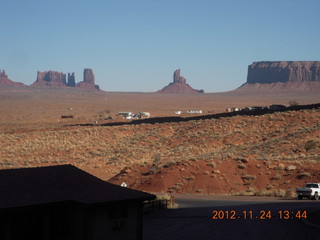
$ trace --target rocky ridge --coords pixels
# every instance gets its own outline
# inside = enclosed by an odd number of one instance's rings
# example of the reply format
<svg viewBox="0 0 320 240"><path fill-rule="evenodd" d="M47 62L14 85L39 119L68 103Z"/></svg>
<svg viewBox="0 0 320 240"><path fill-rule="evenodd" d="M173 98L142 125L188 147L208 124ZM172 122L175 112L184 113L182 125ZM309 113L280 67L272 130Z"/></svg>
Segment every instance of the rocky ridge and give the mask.
<svg viewBox="0 0 320 240"><path fill-rule="evenodd" d="M15 82L9 79L4 70L0 70L0 85L5 86L26 86L23 83Z"/></svg>
<svg viewBox="0 0 320 240"><path fill-rule="evenodd" d="M172 82L168 85L162 89L157 92L164 93L204 93L204 90L199 90L193 89L190 85L186 83L186 79L182 76L180 74L180 69L178 69L174 72L173 77L173 82Z"/></svg>

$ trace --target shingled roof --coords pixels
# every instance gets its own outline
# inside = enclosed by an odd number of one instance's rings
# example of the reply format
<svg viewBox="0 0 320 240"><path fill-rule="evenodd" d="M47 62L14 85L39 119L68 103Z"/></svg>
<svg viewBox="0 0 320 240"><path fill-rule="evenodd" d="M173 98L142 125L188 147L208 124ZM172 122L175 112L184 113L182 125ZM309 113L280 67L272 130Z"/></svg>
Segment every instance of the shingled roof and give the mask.
<svg viewBox="0 0 320 240"><path fill-rule="evenodd" d="M151 194L131 189L118 186L104 181L94 176L71 165L59 165L57 166L40 167L30 168L10 169L0 170L0 209L5 209L33 205L53 203L68 201L73 201L84 204L99 204L116 202L138 200L136 201L150 200L156 198Z"/></svg>

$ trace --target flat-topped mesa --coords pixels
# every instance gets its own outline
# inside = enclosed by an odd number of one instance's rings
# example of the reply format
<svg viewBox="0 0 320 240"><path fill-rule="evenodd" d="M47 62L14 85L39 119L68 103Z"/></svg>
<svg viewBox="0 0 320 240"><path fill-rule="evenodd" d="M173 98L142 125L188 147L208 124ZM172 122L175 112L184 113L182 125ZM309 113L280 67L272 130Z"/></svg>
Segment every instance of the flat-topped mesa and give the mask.
<svg viewBox="0 0 320 240"><path fill-rule="evenodd" d="M260 62L255 62L248 66L247 83L264 83L287 82L320 82L320 61L264 61Z"/></svg>
<svg viewBox="0 0 320 240"><path fill-rule="evenodd" d="M9 79L4 70L0 70L0 85L3 86L25 86L24 84L19 82L15 82Z"/></svg>
<svg viewBox="0 0 320 240"><path fill-rule="evenodd" d="M65 74L61 72L52 71L50 70L51 71L46 71L42 72L38 71L37 73L37 77L36 81L30 86L51 86L60 87L67 86L66 79L66 74Z"/></svg>
<svg viewBox="0 0 320 240"><path fill-rule="evenodd" d="M180 69L176 69L173 75L173 82L172 82L168 85L162 89L157 92L164 93L204 93L204 90L198 90L194 89L189 85L186 83L186 79L182 76L180 74Z"/></svg>

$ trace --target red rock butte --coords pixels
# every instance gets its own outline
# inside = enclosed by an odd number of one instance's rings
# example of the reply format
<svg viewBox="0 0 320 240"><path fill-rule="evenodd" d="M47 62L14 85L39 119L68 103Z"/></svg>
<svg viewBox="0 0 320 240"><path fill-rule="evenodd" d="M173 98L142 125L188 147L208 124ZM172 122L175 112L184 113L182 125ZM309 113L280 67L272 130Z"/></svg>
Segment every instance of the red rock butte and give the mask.
<svg viewBox="0 0 320 240"><path fill-rule="evenodd" d="M99 90L99 86L97 85L95 85L95 77L92 70L93 69L84 69L83 77L83 81L76 84L76 88L77 87L88 90Z"/></svg>
<svg viewBox="0 0 320 240"><path fill-rule="evenodd" d="M66 74L65 74L61 72L51 71L37 72L37 78L35 82L31 85L32 87L43 86L64 87L74 87L86 90L99 90L99 86L95 84L95 78L92 69L84 69L83 80L83 81L76 84L75 79L75 75L73 72L72 74L68 73L68 80L66 80Z"/></svg>
<svg viewBox="0 0 320 240"><path fill-rule="evenodd" d="M168 85L162 89L157 92L164 93L204 93L204 90L198 90L194 89L189 85L186 83L186 79L182 76L180 74L180 69L178 69L174 72L173 77L173 82L172 82Z"/></svg>

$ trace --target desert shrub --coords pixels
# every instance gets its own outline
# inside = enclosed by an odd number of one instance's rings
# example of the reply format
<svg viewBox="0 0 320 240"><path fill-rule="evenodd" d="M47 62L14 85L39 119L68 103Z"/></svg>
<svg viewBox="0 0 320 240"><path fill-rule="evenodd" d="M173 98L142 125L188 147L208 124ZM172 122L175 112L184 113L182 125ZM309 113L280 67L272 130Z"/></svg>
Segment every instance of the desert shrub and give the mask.
<svg viewBox="0 0 320 240"><path fill-rule="evenodd" d="M276 189L275 192L275 196L278 197L285 197L287 193L286 194L286 190L282 189Z"/></svg>
<svg viewBox="0 0 320 240"><path fill-rule="evenodd" d="M280 180L281 179L281 175L279 174L274 175L271 179L274 180Z"/></svg>
<svg viewBox="0 0 320 240"><path fill-rule="evenodd" d="M246 165L244 164L239 164L238 167L238 169L245 169L246 167Z"/></svg>
<svg viewBox="0 0 320 240"><path fill-rule="evenodd" d="M246 175L242 176L242 179L247 180L252 180L256 179L256 176L254 175Z"/></svg>
<svg viewBox="0 0 320 240"><path fill-rule="evenodd" d="M233 195L238 196L251 196L255 195L255 193L251 191L243 190L242 190L238 192L233 194Z"/></svg>
<svg viewBox="0 0 320 240"><path fill-rule="evenodd" d="M259 190L254 193L254 195L259 196L267 196L282 197L291 196L292 194L289 190L279 189L273 189L275 190L269 189L265 189L263 190Z"/></svg>
<svg viewBox="0 0 320 240"><path fill-rule="evenodd" d="M286 190L286 196L289 197L297 197L297 195L295 191L296 190L294 190L290 188Z"/></svg>
<svg viewBox="0 0 320 240"><path fill-rule="evenodd" d="M215 162L211 162L205 165L212 167L213 168L217 167L216 166L216 163Z"/></svg>
<svg viewBox="0 0 320 240"><path fill-rule="evenodd" d="M297 106L298 104L296 100L291 100L287 103L289 103L289 106Z"/></svg>
<svg viewBox="0 0 320 240"><path fill-rule="evenodd" d="M256 191L254 194L254 195L259 196L273 196L274 194L275 193L271 190L258 190L260 191Z"/></svg>
<svg viewBox="0 0 320 240"><path fill-rule="evenodd" d="M298 179L304 179L312 176L311 175L309 172L304 172L298 175L297 176Z"/></svg>
<svg viewBox="0 0 320 240"><path fill-rule="evenodd" d="M159 154L155 154L153 157L153 162L152 167L150 171L153 172L155 172L161 168L161 155Z"/></svg>
<svg viewBox="0 0 320 240"><path fill-rule="evenodd" d="M220 174L222 172L219 170L213 170L212 173L216 174Z"/></svg>
<svg viewBox="0 0 320 240"><path fill-rule="evenodd" d="M193 176L191 176L186 179L189 181L191 181L195 179L195 177Z"/></svg>
<svg viewBox="0 0 320 240"><path fill-rule="evenodd" d="M283 171L285 167L284 168L284 164L280 163L281 164L277 164L279 165L274 168L274 169L278 171Z"/></svg>
<svg viewBox="0 0 320 240"><path fill-rule="evenodd" d="M306 151L308 151L316 148L316 141L312 140L310 140L306 142L304 147Z"/></svg>
<svg viewBox="0 0 320 240"><path fill-rule="evenodd" d="M173 160L170 161L163 165L164 168L169 168L169 167L177 164L179 163Z"/></svg>

